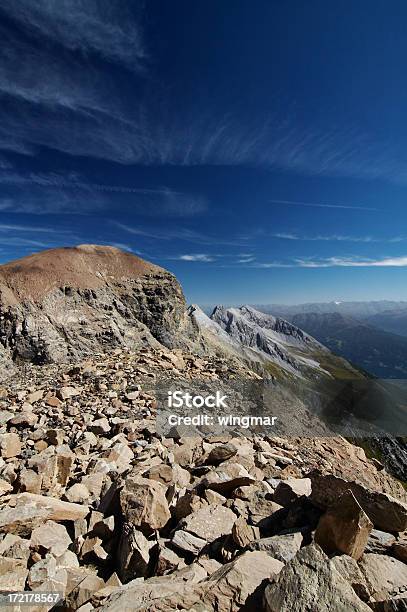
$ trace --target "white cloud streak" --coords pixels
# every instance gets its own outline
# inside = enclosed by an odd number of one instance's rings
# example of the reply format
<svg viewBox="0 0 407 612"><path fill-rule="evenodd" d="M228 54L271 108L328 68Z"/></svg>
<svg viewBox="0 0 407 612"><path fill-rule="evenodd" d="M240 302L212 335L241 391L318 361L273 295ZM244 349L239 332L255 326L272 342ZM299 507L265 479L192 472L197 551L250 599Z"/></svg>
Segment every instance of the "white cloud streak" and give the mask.
<svg viewBox="0 0 407 612"><path fill-rule="evenodd" d="M288 263L280 262L258 263L252 267L265 268L320 268L343 267L355 267L359 268L376 267L407 267L407 256L401 256L399 257L386 257L379 259L368 259L344 257L333 257L322 259L304 259L298 258Z"/></svg>
<svg viewBox="0 0 407 612"><path fill-rule="evenodd" d="M215 261L213 260L215 259L211 256L206 254L183 254L185 255L180 255L177 259L188 262L200 262L207 263Z"/></svg>
<svg viewBox="0 0 407 612"><path fill-rule="evenodd" d="M369 243L383 242L384 243L394 243L401 242L407 239L406 237L398 236L387 238L383 238L371 236L360 236L338 235L317 235L313 236L305 235L300 235L293 233L278 232L271 234L271 237L279 239L294 241L320 241L333 242L337 241L342 242Z"/></svg>
<svg viewBox="0 0 407 612"><path fill-rule="evenodd" d="M11 231L22 232L36 233L61 234L67 233L66 231L60 230L56 231L55 228L48 227L44 227L32 225L33 226L26 225L12 224L8 224L0 223L0 232L7 232Z"/></svg>
<svg viewBox="0 0 407 612"><path fill-rule="evenodd" d="M340 209L344 209L349 210L351 209L356 210L377 211L378 209L373 207L369 207L357 205L334 204L326 203L304 202L299 201L285 200L273 199L268 201L273 204L282 204L290 206L307 207L317 208Z"/></svg>

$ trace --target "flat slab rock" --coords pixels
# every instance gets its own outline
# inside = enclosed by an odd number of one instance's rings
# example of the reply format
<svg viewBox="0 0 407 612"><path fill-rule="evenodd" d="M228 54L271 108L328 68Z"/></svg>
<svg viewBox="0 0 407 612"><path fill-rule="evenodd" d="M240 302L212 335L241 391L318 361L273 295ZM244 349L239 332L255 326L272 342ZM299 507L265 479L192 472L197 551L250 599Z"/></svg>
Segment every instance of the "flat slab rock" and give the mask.
<svg viewBox="0 0 407 612"><path fill-rule="evenodd" d="M220 537L231 533L233 525L237 519L237 517L232 510L223 506L215 505L208 505L194 512L184 519L180 521L179 527L208 542L212 542Z"/></svg>
<svg viewBox="0 0 407 612"><path fill-rule="evenodd" d="M302 534L299 532L289 534L279 535L258 539L250 543L247 548L252 551L265 551L272 557L286 563L294 557L300 549L303 538Z"/></svg>
<svg viewBox="0 0 407 612"><path fill-rule="evenodd" d="M8 532L16 534L29 534L35 528L49 520L57 522L66 521L74 521L82 519L88 514L89 510L88 505L81 505L62 501L52 497L29 493L21 493L10 497L9 504L0 510L0 532Z"/></svg>

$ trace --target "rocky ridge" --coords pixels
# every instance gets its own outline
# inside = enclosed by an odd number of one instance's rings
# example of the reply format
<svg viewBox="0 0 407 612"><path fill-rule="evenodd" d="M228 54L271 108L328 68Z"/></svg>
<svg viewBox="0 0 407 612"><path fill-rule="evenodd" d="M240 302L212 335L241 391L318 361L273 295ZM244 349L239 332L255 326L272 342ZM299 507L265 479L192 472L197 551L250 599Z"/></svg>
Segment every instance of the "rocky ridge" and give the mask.
<svg viewBox="0 0 407 612"><path fill-rule="evenodd" d="M239 308L227 308L217 305L209 318L199 307L193 306L189 312L192 319L208 341L229 348L230 352L237 354L253 364L259 361L275 378L301 378L311 380L341 376L346 377L360 378L361 374L345 360L331 353L327 348L301 329L284 319L260 312L250 306L243 306Z"/></svg>

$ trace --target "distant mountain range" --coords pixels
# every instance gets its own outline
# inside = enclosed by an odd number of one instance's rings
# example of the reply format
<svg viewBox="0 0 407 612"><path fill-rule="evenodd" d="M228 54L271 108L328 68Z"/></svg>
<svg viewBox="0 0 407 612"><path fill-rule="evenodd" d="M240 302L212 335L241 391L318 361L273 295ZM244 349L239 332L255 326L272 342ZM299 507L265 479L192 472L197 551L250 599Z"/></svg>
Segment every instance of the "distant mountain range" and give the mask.
<svg viewBox="0 0 407 612"><path fill-rule="evenodd" d="M387 331L404 336L407 336L407 306L406 308L397 310L390 310L368 316L365 320L375 326Z"/></svg>
<svg viewBox="0 0 407 612"><path fill-rule="evenodd" d="M368 372L380 378L407 378L407 338L384 331L367 323L339 313L302 313L288 316L293 324L300 327L316 338L335 353L339 354Z"/></svg>
<svg viewBox="0 0 407 612"><path fill-rule="evenodd" d="M215 346L223 351L227 351L253 363L258 362L277 379L306 379L315 381L321 378L351 379L360 377L360 373L340 356L334 355L317 340L294 324L273 315L263 313L249 306L243 306L239 308L229 308L217 305L209 317L197 306L190 306L189 313L203 337L205 344Z"/></svg>
<svg viewBox="0 0 407 612"><path fill-rule="evenodd" d="M269 304L265 305L254 305L254 307L263 312L274 314L276 316L281 316L294 315L304 313L333 313L335 312L360 319L364 319L373 316L398 312L407 314L407 301L395 301L382 300L378 301L338 301L324 302L306 303L295 305Z"/></svg>

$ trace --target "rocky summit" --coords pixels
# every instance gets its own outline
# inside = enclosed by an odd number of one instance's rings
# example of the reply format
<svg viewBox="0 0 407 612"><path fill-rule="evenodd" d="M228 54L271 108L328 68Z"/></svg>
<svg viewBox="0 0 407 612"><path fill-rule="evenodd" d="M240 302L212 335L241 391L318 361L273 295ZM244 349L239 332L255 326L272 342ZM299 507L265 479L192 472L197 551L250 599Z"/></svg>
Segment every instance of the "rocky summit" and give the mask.
<svg viewBox="0 0 407 612"><path fill-rule="evenodd" d="M236 338L225 349L227 330L187 311L179 284L169 273L115 249L87 246L36 255L2 268L2 324L4 357L16 364L13 376L4 377L0 391L0 592L61 592L60 610L87 612L94 610L118 611L271 612L406 610L407 601L407 496L403 484L390 475L379 460L367 458L364 450L341 437L303 438L259 434L164 438L157 433L155 383L163 378L178 381L207 381L216 385L244 377L258 379L264 371L251 369L251 360ZM330 355L326 348L275 321L271 333L291 336L293 341ZM27 610L43 612L54 605L34 603Z"/></svg>
<svg viewBox="0 0 407 612"><path fill-rule="evenodd" d="M118 346L136 346L143 343L178 345L188 332L183 327L189 321L185 315L185 302L181 287L172 274L133 255L110 246L81 245L77 247L49 250L0 266L0 334L3 361L30 361L37 363L71 361L92 353Z"/></svg>

